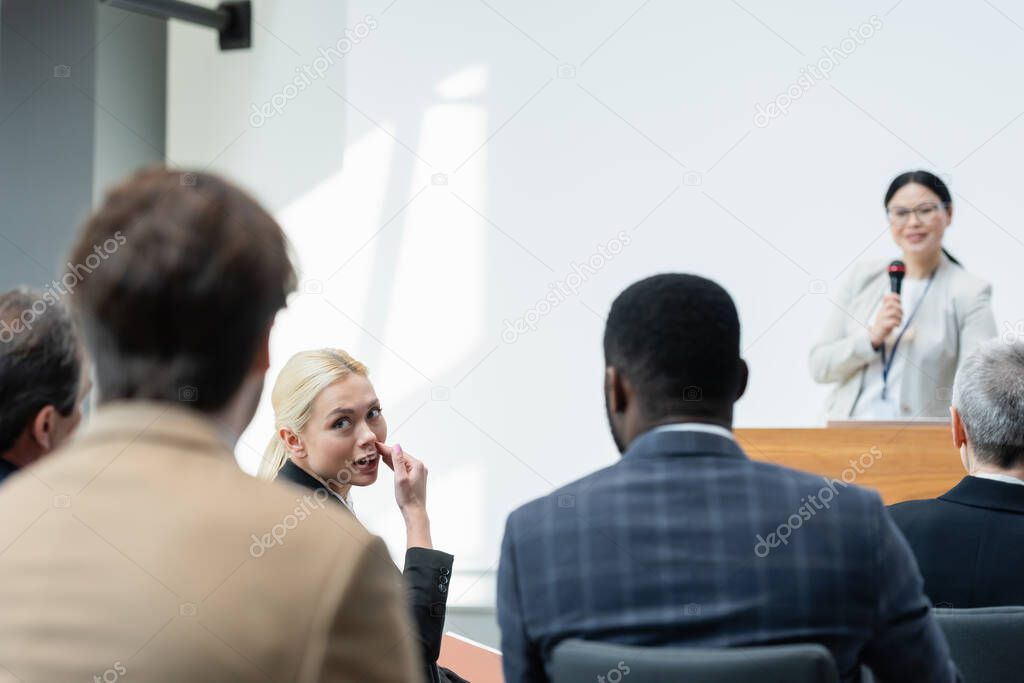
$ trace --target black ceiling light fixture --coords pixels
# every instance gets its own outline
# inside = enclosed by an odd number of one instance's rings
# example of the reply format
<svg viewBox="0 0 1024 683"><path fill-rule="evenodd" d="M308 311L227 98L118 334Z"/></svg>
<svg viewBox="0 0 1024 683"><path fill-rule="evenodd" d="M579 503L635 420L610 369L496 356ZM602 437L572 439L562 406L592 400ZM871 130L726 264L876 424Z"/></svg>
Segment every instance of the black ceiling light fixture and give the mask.
<svg viewBox="0 0 1024 683"><path fill-rule="evenodd" d="M250 0L232 1L223 2L213 9L204 7L179 0L99 0L102 2L116 8L166 19L176 19L212 28L218 31L221 50L243 49L251 47L252 10Z"/></svg>

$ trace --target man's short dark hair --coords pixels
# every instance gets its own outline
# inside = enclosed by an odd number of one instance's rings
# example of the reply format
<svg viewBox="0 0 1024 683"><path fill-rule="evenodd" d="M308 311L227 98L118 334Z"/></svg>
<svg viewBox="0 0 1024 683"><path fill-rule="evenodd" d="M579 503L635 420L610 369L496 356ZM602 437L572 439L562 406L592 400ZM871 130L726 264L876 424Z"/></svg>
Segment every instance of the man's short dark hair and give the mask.
<svg viewBox="0 0 1024 683"><path fill-rule="evenodd" d="M729 294L713 281L690 274L659 274L634 283L615 299L607 319L604 342L606 364L617 369L635 388L643 411L652 418L674 415L701 415L713 413L736 402L741 372L739 343L740 329L736 308Z"/></svg>
<svg viewBox="0 0 1024 683"><path fill-rule="evenodd" d="M50 292L45 294L25 288L0 293L0 453L7 452L42 408L51 404L64 417L71 415L78 399L81 377L82 350L71 318L59 300Z"/></svg>
<svg viewBox="0 0 1024 683"><path fill-rule="evenodd" d="M154 168L141 171L110 191L100 209L87 221L69 255L69 269L98 261L101 248L107 256L82 276L70 299L94 360L99 401L138 399L184 402L208 413L223 408L236 393L252 363L262 336L296 284L285 235L273 218L248 194L213 174Z"/></svg>

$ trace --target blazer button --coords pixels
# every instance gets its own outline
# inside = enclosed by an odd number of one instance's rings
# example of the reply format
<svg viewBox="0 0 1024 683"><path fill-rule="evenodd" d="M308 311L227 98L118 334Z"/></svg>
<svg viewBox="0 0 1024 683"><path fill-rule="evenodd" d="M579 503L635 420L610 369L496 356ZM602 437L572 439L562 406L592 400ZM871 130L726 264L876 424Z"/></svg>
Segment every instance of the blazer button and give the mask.
<svg viewBox="0 0 1024 683"><path fill-rule="evenodd" d="M443 584L448 584L449 582L449 577L443 575L439 577L439 582Z"/></svg>
<svg viewBox="0 0 1024 683"><path fill-rule="evenodd" d="M450 570L447 568L442 568L441 567L440 572L442 575L447 576L450 574Z"/></svg>
<svg viewBox="0 0 1024 683"><path fill-rule="evenodd" d="M447 584L441 583L439 583L437 589L442 593L443 593L447 592L448 588Z"/></svg>

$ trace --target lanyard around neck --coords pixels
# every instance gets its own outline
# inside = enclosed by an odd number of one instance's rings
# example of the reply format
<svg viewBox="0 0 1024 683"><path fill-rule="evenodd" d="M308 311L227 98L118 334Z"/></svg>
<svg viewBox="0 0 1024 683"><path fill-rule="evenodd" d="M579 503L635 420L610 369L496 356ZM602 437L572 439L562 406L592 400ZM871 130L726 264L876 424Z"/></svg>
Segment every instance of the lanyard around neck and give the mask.
<svg viewBox="0 0 1024 683"><path fill-rule="evenodd" d="M880 347L882 366L883 384L881 396L883 400L887 400L887 380L899 345L904 335L911 325L925 298L937 272L937 267L929 277L921 296L918 301L903 327L895 339L891 352L887 358L885 343L884 339Z"/></svg>

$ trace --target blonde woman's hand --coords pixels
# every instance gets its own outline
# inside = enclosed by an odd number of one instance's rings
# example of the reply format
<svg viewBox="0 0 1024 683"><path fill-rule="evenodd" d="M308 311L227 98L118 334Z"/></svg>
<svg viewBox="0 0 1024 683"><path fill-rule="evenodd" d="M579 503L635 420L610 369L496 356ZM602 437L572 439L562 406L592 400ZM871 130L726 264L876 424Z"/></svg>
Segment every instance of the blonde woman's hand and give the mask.
<svg viewBox="0 0 1024 683"><path fill-rule="evenodd" d="M395 472L395 498L406 522L408 542L408 547L432 548L429 527L429 520L426 509L426 488L428 471L424 464L403 450L400 445L388 446L381 442L375 442L376 447L386 465Z"/></svg>

